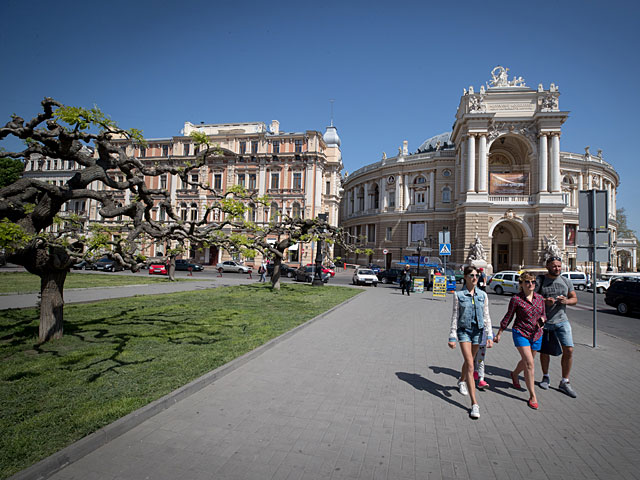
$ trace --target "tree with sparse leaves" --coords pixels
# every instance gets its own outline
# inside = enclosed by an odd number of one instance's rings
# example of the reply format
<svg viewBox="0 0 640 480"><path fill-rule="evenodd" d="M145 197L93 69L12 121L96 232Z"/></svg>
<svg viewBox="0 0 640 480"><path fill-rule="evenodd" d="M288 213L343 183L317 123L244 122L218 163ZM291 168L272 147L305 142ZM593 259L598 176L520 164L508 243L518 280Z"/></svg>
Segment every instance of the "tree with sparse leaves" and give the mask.
<svg viewBox="0 0 640 480"><path fill-rule="evenodd" d="M141 131L134 129L124 130L96 107L89 109L65 106L49 97L42 101L43 111L28 122L16 115L0 130L0 142L11 135L26 142L24 150L3 153L4 157L23 162L35 156L71 161L79 168L64 185L55 185L33 178L21 178L0 189L0 247L5 249L8 261L21 265L41 279L39 339L43 341L62 337L63 331L63 287L70 266L80 260L106 254L127 268L137 272L146 260L139 254L149 242L165 241L173 248L181 248L186 242L206 248L213 246L251 256L260 251L279 262L284 251L292 242L309 240L313 238L341 238L340 230L317 220L286 219L282 222L260 226L244 220L248 202L267 204L268 200L235 185L222 194L206 184L194 181L190 173L222 153L202 131L190 134L200 151L194 162L179 164L171 162L159 163L127 155L121 140L147 145ZM182 220L172 207L169 191L150 187L150 178L165 174L179 176L185 186L204 190L210 201L202 218L195 221ZM64 204L79 199L96 201L103 223L92 223L89 232L80 217L72 214L60 215ZM169 217L168 221L153 220L151 211L158 207L164 209ZM283 236L274 249L266 240L266 236L275 234ZM209 220L215 210L222 213L220 221ZM128 190L129 201L121 201Z"/></svg>

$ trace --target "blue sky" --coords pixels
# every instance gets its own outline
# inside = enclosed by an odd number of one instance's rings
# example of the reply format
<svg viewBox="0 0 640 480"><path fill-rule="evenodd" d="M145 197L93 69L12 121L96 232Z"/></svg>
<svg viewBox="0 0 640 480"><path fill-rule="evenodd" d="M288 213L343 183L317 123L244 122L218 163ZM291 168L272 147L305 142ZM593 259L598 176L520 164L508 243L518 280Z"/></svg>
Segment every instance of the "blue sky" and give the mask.
<svg viewBox="0 0 640 480"><path fill-rule="evenodd" d="M335 1L313 2L173 2L123 1L97 2L4 0L0 5L0 42L3 58L0 80L0 124L14 112L26 118L36 113L43 96L51 96L68 105L98 106L125 128L140 127L148 138L176 136L185 121L212 123L279 120L282 131L323 130L330 122L330 99L334 99L334 121L341 137L345 169L350 172L379 159L383 151L392 156L405 138L413 152L426 138L450 130L463 89L473 84L476 89L489 80L491 68L499 64L510 68L510 76L522 76L530 87L553 82L560 86L560 109L572 112L562 131L561 150L582 153L586 145L603 150L605 160L612 163L622 177L617 205L626 209L630 226L640 233L640 206L635 191L637 152L640 72L639 37L640 8L636 2L621 1L491 2L385 2Z"/></svg>

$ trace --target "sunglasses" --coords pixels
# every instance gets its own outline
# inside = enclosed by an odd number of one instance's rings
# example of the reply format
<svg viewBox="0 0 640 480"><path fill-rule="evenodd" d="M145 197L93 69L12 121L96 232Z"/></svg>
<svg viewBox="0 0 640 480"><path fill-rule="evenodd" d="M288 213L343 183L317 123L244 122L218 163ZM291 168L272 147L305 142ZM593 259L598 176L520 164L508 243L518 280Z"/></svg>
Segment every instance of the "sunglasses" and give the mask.
<svg viewBox="0 0 640 480"><path fill-rule="evenodd" d="M520 281L520 283L534 284L538 283L534 280L523 280L525 281Z"/></svg>
<svg viewBox="0 0 640 480"><path fill-rule="evenodd" d="M477 274L468 274L468 277L473 278L479 278L479 275Z"/></svg>

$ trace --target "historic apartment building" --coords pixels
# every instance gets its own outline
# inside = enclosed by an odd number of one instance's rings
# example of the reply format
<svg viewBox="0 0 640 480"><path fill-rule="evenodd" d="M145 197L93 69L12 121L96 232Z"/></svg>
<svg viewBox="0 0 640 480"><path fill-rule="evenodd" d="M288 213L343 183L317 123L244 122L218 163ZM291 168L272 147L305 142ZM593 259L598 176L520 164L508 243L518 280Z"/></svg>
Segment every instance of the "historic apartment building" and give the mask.
<svg viewBox="0 0 640 480"><path fill-rule="evenodd" d="M451 261L458 265L465 263L470 245L477 236L484 248L489 270L496 271L540 266L540 257L549 240L556 241L569 268L585 267L576 260L576 244L578 220L578 192L582 189L602 189L608 191L609 211L609 227L615 246L611 263L614 268L635 270L636 250L635 239L617 239L616 192L620 179L613 166L604 159L600 150L594 156L587 147L583 154L561 151L562 127L570 112L560 110L558 86L529 88L521 77L509 81L506 68L496 67L487 86L465 89L458 106L452 130L427 140L412 154L405 141L396 156L388 157L383 153L382 159L361 168L344 179L340 222L351 234L365 239L366 245L376 253L368 260L351 254L349 261L356 263L371 261L389 267L409 255L416 255L418 242L423 242L422 255L437 257L438 232L447 229L451 232L452 252Z"/></svg>
<svg viewBox="0 0 640 480"><path fill-rule="evenodd" d="M192 173L192 181L207 183L223 195L231 186L239 185L262 196L267 195L271 201L269 206L249 205L246 219L259 223L268 222L282 213L303 218L316 218L319 213L326 213L330 224L337 225L338 220L342 163L339 135L332 123L323 133L313 130L302 132L282 132L278 120L273 120L269 127L264 123L194 124L186 122L179 136L149 139L145 147L124 140L120 141L128 154L149 163L176 162L193 162L199 152L190 135L195 130L206 133L213 144L219 147L222 154L211 158L199 171ZM146 179L149 187L169 190L172 207L183 220L198 220L213 200L206 191L183 184L179 176L164 175ZM55 159L33 158L26 164L25 175L62 185L73 175L78 166ZM99 205L93 199L74 200L66 205L62 215L73 213L84 219L88 225L92 222L106 222L99 214ZM231 258L228 253L215 247L200 249L198 245L187 244L188 257L209 265ZM304 264L312 262L312 245L293 245L289 250L287 261ZM166 253L168 246L162 243L151 245L143 253L148 256L161 256ZM152 214L156 221L169 221L165 211L157 206ZM129 199L129 191L113 193L125 204ZM95 188L105 188L101 183Z"/></svg>

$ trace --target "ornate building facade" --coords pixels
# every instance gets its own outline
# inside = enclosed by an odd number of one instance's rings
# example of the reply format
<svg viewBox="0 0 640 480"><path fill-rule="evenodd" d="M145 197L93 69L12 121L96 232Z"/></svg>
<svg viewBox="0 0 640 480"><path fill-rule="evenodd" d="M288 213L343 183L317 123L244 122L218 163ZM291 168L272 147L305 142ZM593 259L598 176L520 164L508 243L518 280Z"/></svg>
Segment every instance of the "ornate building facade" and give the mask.
<svg viewBox="0 0 640 480"><path fill-rule="evenodd" d="M593 156L588 147L581 154L561 151L562 126L570 113L559 108L559 90L557 86L529 88L521 77L509 81L506 68L496 67L489 82L477 91L472 87L466 88L458 106L452 131L429 139L411 154L405 141L395 157L383 156L381 160L359 169L343 179L344 194L341 205L341 223L351 234L364 239L366 246L376 252L368 260L351 255L348 260L355 263L370 261L389 267L409 255L415 255L417 245L422 241L422 252L437 257L438 231L451 231L452 252L451 261L458 265L464 264L477 237L484 248L489 270L495 271L540 266L540 259L549 243L556 242L563 252L564 260L571 269L584 267L577 261L578 193L581 189L602 189L608 191L610 229L613 241L617 241L616 192L620 179L612 165L605 161L600 150ZM635 270L635 243L620 239L613 254L612 265Z"/></svg>
<svg viewBox="0 0 640 480"><path fill-rule="evenodd" d="M269 206L248 205L247 220L265 224L283 213L304 218L316 218L319 213L326 213L330 224L337 225L338 220L342 161L339 136L333 122L323 133L313 130L287 133L280 131L279 122L274 119L269 127L263 122L223 124L194 124L186 122L179 136L147 140L147 147L116 139L125 149L128 154L151 164L166 162L181 163L193 162L199 152L190 135L195 130L206 133L213 144L218 146L222 154L211 159L192 176L191 181L206 183L222 194L236 184L263 196L267 195L271 202ZM206 191L183 184L178 176L165 175L146 179L147 184L152 188L166 189L170 194L172 207L183 220L199 220L213 200ZM62 185L76 172L77 166L54 159L34 157L27 162L25 175ZM106 222L99 214L100 205L89 199L81 199L65 205L62 216L73 214L85 221L87 226L92 222ZM200 249L198 245L184 245L189 258L210 265L231 258L228 253L215 247ZM301 264L311 263L313 245L292 246L285 260ZM168 246L158 242L148 247L143 253L150 257L161 256L166 253ZM170 221L165 212L158 206L152 213L154 220ZM114 191L114 195L124 206L129 200L129 192ZM101 183L95 188L105 188Z"/></svg>

